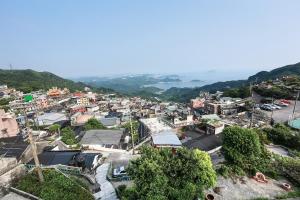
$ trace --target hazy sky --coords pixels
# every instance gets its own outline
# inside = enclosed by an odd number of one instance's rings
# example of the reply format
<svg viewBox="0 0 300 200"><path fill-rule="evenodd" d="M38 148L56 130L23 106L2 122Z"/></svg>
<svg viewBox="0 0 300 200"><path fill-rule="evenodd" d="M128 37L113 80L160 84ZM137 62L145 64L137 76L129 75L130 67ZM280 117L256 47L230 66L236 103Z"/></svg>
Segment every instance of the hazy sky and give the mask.
<svg viewBox="0 0 300 200"><path fill-rule="evenodd" d="M294 0L197 0L193 1L185 0L95 0L68 1L64 0L0 0L0 66L6 68L11 64L15 69L30 68L42 71L49 71L66 77L79 76L132 73L162 73L199 72L211 70L220 70L230 73L237 71L250 71L267 70L284 65L293 63L300 62L300 0Z"/></svg>

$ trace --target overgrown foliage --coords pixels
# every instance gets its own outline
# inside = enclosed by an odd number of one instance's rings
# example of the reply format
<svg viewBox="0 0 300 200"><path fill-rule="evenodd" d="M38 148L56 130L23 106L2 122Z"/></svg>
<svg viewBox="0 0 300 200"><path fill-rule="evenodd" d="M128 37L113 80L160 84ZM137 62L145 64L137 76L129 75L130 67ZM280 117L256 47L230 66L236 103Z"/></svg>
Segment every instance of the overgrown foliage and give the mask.
<svg viewBox="0 0 300 200"><path fill-rule="evenodd" d="M257 134L254 130L250 129L243 128L236 126L231 127L224 128L223 135L223 150L225 158L229 165L231 165L234 170L241 176L244 170L247 174L252 174L258 171L265 171L270 164L270 156L264 147L261 143Z"/></svg>
<svg viewBox="0 0 300 200"><path fill-rule="evenodd" d="M80 186L77 182L70 179L59 172L52 170L43 170L44 179L45 179L44 183L40 183L37 175L36 170L28 174L24 177L18 182L16 187L19 189L39 197L44 200L72 200L76 199L81 200L92 200L94 199L91 193L87 190Z"/></svg>
<svg viewBox="0 0 300 200"><path fill-rule="evenodd" d="M59 133L61 126L58 124L54 124L49 127L49 131L52 133Z"/></svg>
<svg viewBox="0 0 300 200"><path fill-rule="evenodd" d="M124 130L129 133L131 137L132 135L133 137L134 142L137 142L139 138L138 134L139 122L134 120L135 121L130 122L132 123L128 122L121 127L126 129ZM131 131L131 127L132 129L132 134Z"/></svg>
<svg viewBox="0 0 300 200"><path fill-rule="evenodd" d="M71 91L84 90L84 87L89 86L83 83L79 82L74 82L70 80L62 78L54 74L47 72L38 72L30 69L24 70L4 70L0 69L0 84L6 84L10 87L13 87L26 93L42 89L46 90L53 87L67 88ZM92 88L98 92L110 92L113 90L99 87L96 89Z"/></svg>
<svg viewBox="0 0 300 200"><path fill-rule="evenodd" d="M85 123L84 128L87 132L87 130L100 129L107 129L107 127L106 127L100 122L96 118L92 118L90 119Z"/></svg>
<svg viewBox="0 0 300 200"><path fill-rule="evenodd" d="M246 98L250 96L250 91L249 87L243 86L238 88L228 89L224 90L223 96L225 97L240 98Z"/></svg>
<svg viewBox="0 0 300 200"><path fill-rule="evenodd" d="M62 134L61 140L66 144L68 145L72 145L77 144L77 140L76 140L74 131L69 127L65 127L67 128L64 128L61 130Z"/></svg>
<svg viewBox="0 0 300 200"><path fill-rule="evenodd" d="M209 155L206 153L197 149L193 150L189 150L185 148L176 149L176 153L168 148L159 150L151 147L143 147L141 151L141 157L131 162L128 169L129 174L134 180L135 186L132 188L124 190L123 193L122 199L143 199L147 200L158 199L174 199L172 200L181 199L192 200L202 196L203 189L204 189L214 186L216 182L216 174L213 168Z"/></svg>
<svg viewBox="0 0 300 200"><path fill-rule="evenodd" d="M276 144L282 145L287 147L293 149L300 151L300 133L296 131L294 131L290 128L283 124L277 124L272 128L268 128L264 129L264 132L266 132L268 139L269 140Z"/></svg>

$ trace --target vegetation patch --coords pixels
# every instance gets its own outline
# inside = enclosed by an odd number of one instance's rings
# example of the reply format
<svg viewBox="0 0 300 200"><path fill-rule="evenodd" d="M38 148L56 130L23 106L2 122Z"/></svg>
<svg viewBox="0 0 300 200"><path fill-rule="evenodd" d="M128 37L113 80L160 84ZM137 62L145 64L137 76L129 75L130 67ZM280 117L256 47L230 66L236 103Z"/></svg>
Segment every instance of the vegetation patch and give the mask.
<svg viewBox="0 0 300 200"><path fill-rule="evenodd" d="M203 190L211 187L216 184L216 174L213 168L211 160L208 154L199 150L189 150L185 148L176 149L176 153L173 149L158 149L150 147L143 147L141 151L141 157L135 160L131 161L127 170L129 174L134 180L135 186L130 188L124 188L124 186L118 189L121 199L131 200L136 199L159 199L163 200L172 199L176 200L182 199L191 200L203 197Z"/></svg>
<svg viewBox="0 0 300 200"><path fill-rule="evenodd" d="M77 144L77 140L76 140L74 131L69 127L65 127L67 128L63 128L61 131L62 133L61 142L62 140L65 144L69 145L72 145Z"/></svg>
<svg viewBox="0 0 300 200"><path fill-rule="evenodd" d="M63 175L63 174L52 169L44 170L43 169L43 173L45 181L42 183L40 183L36 171L28 174L17 182L16 188L22 190L26 192L34 195L44 200L72 200L76 199L81 200L93 200L94 198L92 194L75 181Z"/></svg>

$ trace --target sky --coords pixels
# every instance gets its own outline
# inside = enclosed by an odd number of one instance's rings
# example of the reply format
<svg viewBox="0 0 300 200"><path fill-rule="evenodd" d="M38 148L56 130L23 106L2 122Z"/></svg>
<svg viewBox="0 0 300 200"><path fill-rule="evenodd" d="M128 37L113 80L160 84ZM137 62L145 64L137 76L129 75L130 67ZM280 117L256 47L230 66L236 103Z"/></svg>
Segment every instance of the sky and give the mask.
<svg viewBox="0 0 300 200"><path fill-rule="evenodd" d="M199 73L207 71L220 71L225 73L238 74L244 73L249 74L263 70L268 70L289 64L300 62L300 0L294 0L183 0L56 0L0 0L0 68L8 69L11 63L12 69L20 69L29 68L40 71L49 71L64 77L100 76L116 74L165 73Z"/></svg>

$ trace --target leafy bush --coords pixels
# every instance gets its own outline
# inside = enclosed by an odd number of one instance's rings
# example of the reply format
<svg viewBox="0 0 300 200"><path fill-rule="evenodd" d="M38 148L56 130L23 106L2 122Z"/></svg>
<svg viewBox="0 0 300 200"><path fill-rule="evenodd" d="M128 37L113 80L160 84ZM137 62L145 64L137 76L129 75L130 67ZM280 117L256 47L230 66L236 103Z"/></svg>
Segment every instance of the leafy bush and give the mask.
<svg viewBox="0 0 300 200"><path fill-rule="evenodd" d="M104 129L108 128L106 127L100 122L95 118L92 118L88 120L84 126L85 131L86 130L100 129Z"/></svg>
<svg viewBox="0 0 300 200"><path fill-rule="evenodd" d="M213 168L210 158L208 154L199 150L189 150L185 148L176 149L176 152L166 148L161 150L150 147L143 147L141 151L141 157L130 162L128 169L129 174L134 180L136 187L129 194L137 194L138 199L190 199L194 199L200 195L204 189L214 186L216 182L216 174Z"/></svg>
<svg viewBox="0 0 300 200"><path fill-rule="evenodd" d="M66 144L68 145L72 145L77 144L77 141L76 140L74 131L69 127L67 127L61 130L62 134L61 140Z"/></svg>
<svg viewBox="0 0 300 200"><path fill-rule="evenodd" d="M223 135L223 144L222 148L226 160L233 173L239 175L245 175L245 172L250 175L253 175L256 171L260 171L266 174L271 168L271 156L260 142L258 134L252 129L248 129L235 126L231 127L224 128Z"/></svg>
<svg viewBox="0 0 300 200"><path fill-rule="evenodd" d="M296 132L294 131L290 128L283 124L277 124L272 128L264 129L264 130L267 134L268 139L274 143L275 144L277 144L285 146L292 149L299 150L300 150L300 136L299 132Z"/></svg>
<svg viewBox="0 0 300 200"><path fill-rule="evenodd" d="M68 200L72 200L76 199L81 200L92 200L94 199L91 193L85 189L81 187L78 183L68 178L62 174L56 171L51 169L52 170L43 170L43 173L45 181L42 183L39 182L38 177L36 171L31 172L33 173L28 174L20 180L17 184L17 188L24 191L32 194L41 198L45 200L62 200L60 199Z"/></svg>

